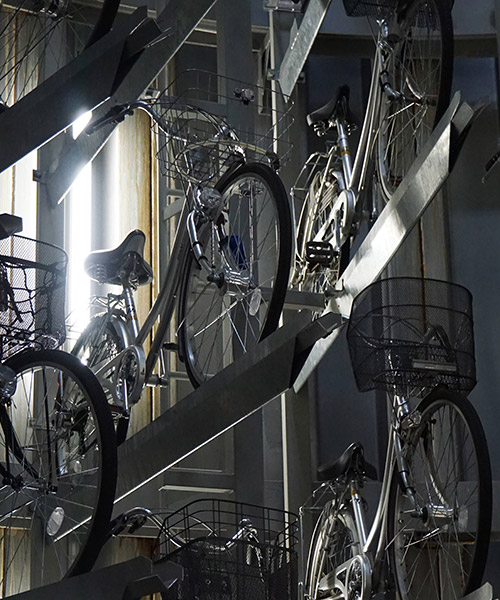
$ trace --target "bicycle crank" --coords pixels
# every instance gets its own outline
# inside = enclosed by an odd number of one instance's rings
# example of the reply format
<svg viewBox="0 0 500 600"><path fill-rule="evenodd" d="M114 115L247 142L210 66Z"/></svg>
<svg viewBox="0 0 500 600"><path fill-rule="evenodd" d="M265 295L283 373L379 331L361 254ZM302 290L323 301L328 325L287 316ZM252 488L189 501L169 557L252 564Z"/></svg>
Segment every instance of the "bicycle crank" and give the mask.
<svg viewBox="0 0 500 600"><path fill-rule="evenodd" d="M338 567L332 572L322 579L320 586L322 589L337 590L340 592L340 596L345 600L368 600L371 595L371 590L372 570L370 561L365 554L360 554L353 557Z"/></svg>

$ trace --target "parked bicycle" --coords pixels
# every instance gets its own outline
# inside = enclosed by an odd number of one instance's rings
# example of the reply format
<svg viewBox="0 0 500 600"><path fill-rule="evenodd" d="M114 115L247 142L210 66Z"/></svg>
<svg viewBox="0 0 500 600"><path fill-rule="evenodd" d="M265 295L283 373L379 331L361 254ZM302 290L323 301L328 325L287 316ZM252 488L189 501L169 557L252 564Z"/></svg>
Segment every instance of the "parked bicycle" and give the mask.
<svg viewBox="0 0 500 600"><path fill-rule="evenodd" d="M113 433L113 425L102 389L93 373L76 358L55 348L65 339L64 293L67 256L57 247L14 234L21 230L21 219L4 213L0 218L0 478L0 544L2 559L0 578L0 598L8 596L90 570L103 542L111 514L116 482L116 445Z"/></svg>
<svg viewBox="0 0 500 600"><path fill-rule="evenodd" d="M458 599L480 586L487 558L492 514L492 485L488 447L479 417L466 395L475 386L475 371L471 295L464 287L440 281L409 278L382 279L370 286L354 300L347 335L355 379L360 390L380 389L388 392L389 432L386 458L377 508L371 526L366 521L366 502L361 491L367 480L377 480L377 470L365 458L361 443L352 444L334 463L318 468L318 480L323 482L315 494L330 493L317 521L310 547L304 586L305 596L310 600L322 598L366 599L379 592L397 591L401 599Z"/></svg>
<svg viewBox="0 0 500 600"><path fill-rule="evenodd" d="M371 85L358 145L353 161L348 136L356 127L356 120L349 107L349 88L343 85L327 104L307 116L307 123L319 136L334 135L333 140L328 142L326 152L313 153L306 162L293 189L293 196L300 210L297 228L297 243L292 286L303 291L331 294L340 275L348 264L350 247L363 221L373 222L383 207L394 195L449 103L453 63L453 32L450 0L343 0L346 11L349 16L367 16L377 20L377 28Z"/></svg>
<svg viewBox="0 0 500 600"><path fill-rule="evenodd" d="M159 159L170 182L182 183L182 205L174 242L158 296L143 324L138 325L133 293L136 288L152 281L152 270L143 257L145 234L138 230L131 232L115 250L93 252L86 261L87 272L95 281L121 286L121 291L98 300L105 311L93 318L72 351L92 368L106 391L110 404L118 415L117 431L119 442L124 440L130 409L139 399L146 385L159 386L168 385L165 352L175 350L184 362L190 380L197 387L277 328L287 287L291 255L291 219L288 199L282 183L272 167L277 167L278 158L272 150L274 129L258 129L260 115L256 111L255 92L243 85L202 72L188 72L188 88L183 87L181 78L155 101L142 100L114 108L106 117L90 125L90 131L121 119L136 109L147 111L159 134ZM221 99L222 85L226 91L226 110L231 103L238 109L252 111L256 133L251 140L244 139L222 118L202 108ZM177 303L176 339L169 340L167 333ZM195 107L187 101L195 92L204 94L206 101ZM157 323L147 355L143 345ZM160 373L152 373L158 362Z"/></svg>
<svg viewBox="0 0 500 600"><path fill-rule="evenodd" d="M271 600L295 600L298 594L297 581L297 560L298 528L296 515L276 509L225 500L207 498L196 500L175 511L148 510L140 507L133 508L114 519L111 529L111 535L132 534L148 525L158 531L153 556L153 563L169 562L182 566L183 575L176 585L176 596L180 599L198 597L209 597L216 600L255 598L265 598Z"/></svg>

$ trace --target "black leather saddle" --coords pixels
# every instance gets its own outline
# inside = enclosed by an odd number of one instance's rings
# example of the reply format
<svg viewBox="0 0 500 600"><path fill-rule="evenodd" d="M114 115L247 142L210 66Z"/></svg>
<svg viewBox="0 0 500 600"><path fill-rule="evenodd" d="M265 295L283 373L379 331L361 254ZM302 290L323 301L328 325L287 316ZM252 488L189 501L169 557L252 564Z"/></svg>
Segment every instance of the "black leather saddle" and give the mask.
<svg viewBox="0 0 500 600"><path fill-rule="evenodd" d="M317 475L318 481L332 481L350 472L363 475L372 480L377 480L377 472L376 468L365 460L363 447L361 443L357 442L350 445L338 459L334 463L322 465L318 468Z"/></svg>
<svg viewBox="0 0 500 600"><path fill-rule="evenodd" d="M9 237L14 234L22 231L22 220L20 217L10 214L6 213L2 213L0 216L0 239L4 239Z"/></svg>
<svg viewBox="0 0 500 600"><path fill-rule="evenodd" d="M356 125L357 121L349 107L349 103L350 89L348 85L340 86L335 95L323 106L307 115L306 119L308 125L312 127L316 130L320 129L327 130L329 121L341 118L345 120L350 125Z"/></svg>
<svg viewBox="0 0 500 600"><path fill-rule="evenodd" d="M151 267L145 260L143 256L146 237L141 230L136 229L130 232L118 247L108 250L94 251L88 256L85 262L85 270L92 279L101 283L107 283L117 285L128 283L135 287L149 283L153 277L153 272Z"/></svg>

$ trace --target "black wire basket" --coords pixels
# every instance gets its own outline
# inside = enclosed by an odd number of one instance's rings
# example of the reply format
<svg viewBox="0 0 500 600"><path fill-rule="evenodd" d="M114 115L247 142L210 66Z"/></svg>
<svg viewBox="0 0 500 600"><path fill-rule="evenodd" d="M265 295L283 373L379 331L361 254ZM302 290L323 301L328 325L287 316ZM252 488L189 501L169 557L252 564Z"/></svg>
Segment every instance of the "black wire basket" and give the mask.
<svg viewBox="0 0 500 600"><path fill-rule="evenodd" d="M369 286L354 299L347 331L347 338L355 380L360 391L379 389L408 393L409 389L428 387L432 385L443 384L453 389L467 393L475 387L476 379L473 330L472 297L467 289L459 285L439 280L402 277L381 280Z"/></svg>
<svg viewBox="0 0 500 600"><path fill-rule="evenodd" d="M194 501L166 518L159 536L159 552L157 560L167 560L183 567L183 577L176 587L177 599L184 600L198 598L205 600L297 600L297 566L298 524L296 516L282 511L224 500L204 499Z"/></svg>
<svg viewBox="0 0 500 600"><path fill-rule="evenodd" d="M282 164L289 160L292 148L291 131L293 120L291 115L292 103L270 88L250 84L203 70L192 69L182 72L158 97L152 105L160 117L167 134L156 126L158 150L157 155L160 171L183 184L190 182L195 184L214 185L228 169L242 162L268 162L274 165Z"/></svg>
<svg viewBox="0 0 500 600"><path fill-rule="evenodd" d="M40 349L45 348L56 348L64 342L66 334L65 323L65 290L67 263L67 254L56 246L21 236L15 235L0 241L0 328L1 360L5 359L17 352L28 347Z"/></svg>
<svg viewBox="0 0 500 600"><path fill-rule="evenodd" d="M369 16L377 18L386 18L391 14L396 13L398 0L343 0L346 13L349 16L362 16L364 17Z"/></svg>

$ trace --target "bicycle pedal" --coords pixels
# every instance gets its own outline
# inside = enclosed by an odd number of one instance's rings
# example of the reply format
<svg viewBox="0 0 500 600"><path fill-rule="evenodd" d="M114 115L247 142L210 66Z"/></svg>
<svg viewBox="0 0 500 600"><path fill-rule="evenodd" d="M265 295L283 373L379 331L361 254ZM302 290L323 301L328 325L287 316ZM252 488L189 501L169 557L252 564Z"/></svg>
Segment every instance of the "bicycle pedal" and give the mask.
<svg viewBox="0 0 500 600"><path fill-rule="evenodd" d="M330 265L336 256L335 250L329 242L316 242L312 241L306 243L306 259L309 264L318 265Z"/></svg>

